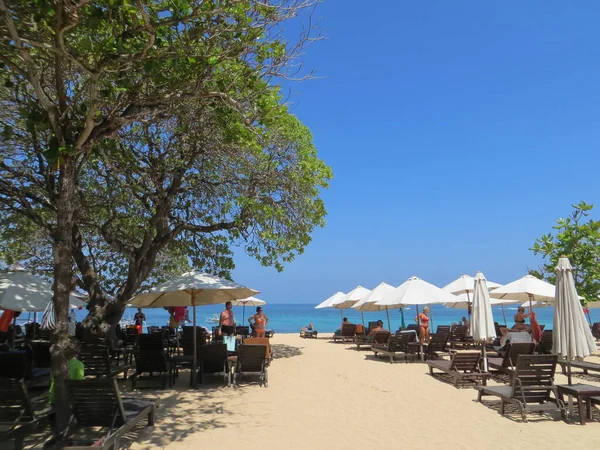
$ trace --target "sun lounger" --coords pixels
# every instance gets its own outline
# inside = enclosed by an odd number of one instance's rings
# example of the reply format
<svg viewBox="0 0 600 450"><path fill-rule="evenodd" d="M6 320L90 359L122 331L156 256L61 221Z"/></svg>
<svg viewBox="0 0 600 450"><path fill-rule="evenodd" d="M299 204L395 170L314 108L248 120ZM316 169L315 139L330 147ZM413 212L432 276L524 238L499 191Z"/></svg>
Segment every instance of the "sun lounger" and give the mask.
<svg viewBox="0 0 600 450"><path fill-rule="evenodd" d="M269 366L273 358L271 350L270 341L268 338L258 337L254 337L250 338L246 338L242 343L249 345L266 345L265 362L268 367Z"/></svg>
<svg viewBox="0 0 600 450"><path fill-rule="evenodd" d="M374 352L375 356L383 355L389 357L390 363L394 363L396 356L403 356L406 362L410 359L413 359L415 355L408 352L408 345L414 338L414 333L403 333L401 332L389 337L387 343L373 343L370 349Z"/></svg>
<svg viewBox="0 0 600 450"><path fill-rule="evenodd" d="M339 340L343 342L353 342L355 337L356 329L356 324L343 324L340 335L333 335L332 339L335 342Z"/></svg>
<svg viewBox="0 0 600 450"><path fill-rule="evenodd" d="M170 388L173 383L173 374L172 365L164 351L162 350L139 350L135 355L136 367L135 372L131 378L132 389L136 389L138 381L159 380L162 389L166 389L168 383ZM149 374L143 378L142 374Z"/></svg>
<svg viewBox="0 0 600 450"><path fill-rule="evenodd" d="M71 403L72 411L71 421L65 431L47 443L47 447L61 448L67 446L72 448L72 433L79 427L87 428L98 427L106 428L108 431L103 439L94 444L100 449L119 449L121 437L141 421L147 419L149 427L154 425L155 411L155 402L146 401L137 399L122 398L115 378L103 378L101 379L75 380L67 380L66 383Z"/></svg>
<svg viewBox="0 0 600 450"><path fill-rule="evenodd" d="M268 373L265 361L265 354L266 350L265 345L255 345L241 344L237 350L237 359L234 374L234 385L238 387L241 377L247 375L254 376L258 376L260 385L266 387L268 386Z"/></svg>
<svg viewBox="0 0 600 450"><path fill-rule="evenodd" d="M113 377L121 373L125 374L123 379L127 379L127 375L130 365L114 365L110 357L108 347L101 345L88 344L83 346L77 358L84 364L86 377L89 376L94 376L98 378L107 377Z"/></svg>
<svg viewBox="0 0 600 450"><path fill-rule="evenodd" d="M41 423L43 419L47 418L51 410L47 410L45 413L37 414L34 410L26 385L24 381L6 378L0 378L0 442L13 441L13 448L19 450L23 448L23 438L30 433ZM1 444L0 447L4 448Z"/></svg>
<svg viewBox="0 0 600 450"><path fill-rule="evenodd" d="M538 353L547 354L551 354L553 346L553 330L544 330L542 334L542 338L539 344L537 349Z"/></svg>
<svg viewBox="0 0 600 450"><path fill-rule="evenodd" d="M487 385L487 380L492 374L482 371L480 367L481 361L481 354L478 352L465 352L463 353L455 353L450 360L426 361L429 367L430 375L434 374L433 370L436 369L450 376L454 380L454 384L457 388L460 382L465 381L472 381L477 382L481 381L483 385Z"/></svg>
<svg viewBox="0 0 600 450"><path fill-rule="evenodd" d="M448 347L448 341L450 336L449 332L440 332L431 335L431 342L423 344L424 359L436 359L443 355L450 355L451 353ZM421 343L417 340L413 342L410 342L409 347L411 353L420 354Z"/></svg>
<svg viewBox="0 0 600 450"><path fill-rule="evenodd" d="M311 331L301 331L300 333L300 337L305 338L317 338L318 336L318 332L315 330Z"/></svg>
<svg viewBox="0 0 600 450"><path fill-rule="evenodd" d="M527 414L533 412L548 412L559 411L564 418L565 412L564 404L559 398L557 390L554 384L554 377L558 358L557 355L525 355L521 354L517 358L516 366L509 386L477 387L479 391L478 402L485 395L501 397L500 413L504 415L506 403L514 404L518 406L523 421L527 421Z"/></svg>
<svg viewBox="0 0 600 450"><path fill-rule="evenodd" d="M0 352L0 378L9 378L17 380L23 380L29 386L49 382L50 380L50 368L34 368L32 361L26 351L14 350L16 351Z"/></svg>
<svg viewBox="0 0 600 450"><path fill-rule="evenodd" d="M571 368L582 369L584 374L588 374L589 371L596 372L600 372L600 364L590 362L582 361L571 361ZM567 361L561 360L557 362L561 367L563 374L567 375L567 365L568 367Z"/></svg>
<svg viewBox="0 0 600 450"><path fill-rule="evenodd" d="M386 345L390 337L391 333L386 330L379 330L374 335L360 336L355 336L354 343L356 344L358 349L365 347L370 348L374 343L379 344Z"/></svg>
<svg viewBox="0 0 600 450"><path fill-rule="evenodd" d="M204 383L206 375L211 375L222 376L226 385L231 386L231 374L228 356L227 344L223 343L200 346L197 350L199 368L198 371L199 375L198 379L200 383Z"/></svg>
<svg viewBox="0 0 600 450"><path fill-rule="evenodd" d="M503 358L488 358L488 367L507 374L512 374L516 365L517 359L519 354L529 355L533 354L535 350L535 343L512 343L507 346L507 348Z"/></svg>

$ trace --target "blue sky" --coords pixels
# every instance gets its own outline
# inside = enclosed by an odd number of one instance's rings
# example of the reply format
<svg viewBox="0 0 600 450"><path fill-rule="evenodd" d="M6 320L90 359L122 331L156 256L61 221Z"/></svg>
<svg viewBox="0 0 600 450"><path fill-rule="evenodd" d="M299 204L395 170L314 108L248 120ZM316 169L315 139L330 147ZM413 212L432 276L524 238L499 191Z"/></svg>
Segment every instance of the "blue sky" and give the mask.
<svg viewBox="0 0 600 450"><path fill-rule="evenodd" d="M549 231L557 218L570 214L572 204L584 200L598 205L593 217L600 217L599 137L600 123L600 3L593 1L566 2L562 1L502 2L453 1L401 2L386 0L373 4L351 0L326 0L317 11L328 39L311 47L302 61L324 78L293 85L293 110L312 131L319 154L332 168L335 178L323 196L328 212L326 228L316 230L308 249L280 274L239 253L234 279L261 290L264 300L280 303L318 303L339 289L346 292L359 284L371 289L382 281L398 285L414 274L441 287L462 274L482 270L488 279L499 282L513 281L541 262L529 250L536 238Z"/></svg>

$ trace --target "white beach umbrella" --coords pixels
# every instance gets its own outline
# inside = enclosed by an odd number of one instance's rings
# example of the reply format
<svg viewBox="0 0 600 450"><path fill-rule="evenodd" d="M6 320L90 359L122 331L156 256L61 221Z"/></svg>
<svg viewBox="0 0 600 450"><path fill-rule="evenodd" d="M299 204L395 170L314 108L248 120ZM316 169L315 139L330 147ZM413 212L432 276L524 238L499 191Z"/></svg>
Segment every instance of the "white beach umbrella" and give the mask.
<svg viewBox="0 0 600 450"><path fill-rule="evenodd" d="M467 300L468 304L472 306L472 293L474 292L475 278L469 275L465 274L448 284L442 288L446 292L457 295L462 294L466 295ZM487 283L489 290L500 287L501 285L497 283L491 282ZM466 308L470 317L471 314L471 309L468 305Z"/></svg>
<svg viewBox="0 0 600 450"><path fill-rule="evenodd" d="M376 302L395 289L395 287L384 282L383 282L365 295L356 303L351 307L363 313L366 312L377 312L385 310L387 315L388 327L391 332L391 325L389 317L389 311L387 306L376 305Z"/></svg>
<svg viewBox="0 0 600 450"><path fill-rule="evenodd" d="M438 303L453 303L457 301L457 297L417 277L412 277L376 302L376 305L390 307L401 307L409 305L424 305Z"/></svg>
<svg viewBox="0 0 600 450"><path fill-rule="evenodd" d="M455 295L462 294L469 294L474 292L475 278L469 275L463 275L458 278L445 286L442 289L447 292ZM488 291L502 286L501 284L495 283L487 280Z"/></svg>
<svg viewBox="0 0 600 450"><path fill-rule="evenodd" d="M168 281L154 288L150 292L138 295L130 301L130 305L136 307L178 307L191 306L193 310L193 358L191 380L192 385L194 385L197 364L196 315L196 305L203 305L218 304L239 299L245 299L260 292L228 280L202 272L192 270L173 280Z"/></svg>
<svg viewBox="0 0 600 450"><path fill-rule="evenodd" d="M346 294L340 291L338 291L315 307L315 309L332 308L332 302L338 299L342 298L346 296Z"/></svg>
<svg viewBox="0 0 600 450"><path fill-rule="evenodd" d="M531 275L527 275L519 279L510 283L493 290L490 293L490 297L499 299L506 298L522 301L530 301L532 305L534 300L549 302L555 301L555 287L551 284L545 281L539 279Z"/></svg>
<svg viewBox="0 0 600 450"><path fill-rule="evenodd" d="M457 300L456 296L445 291L417 277L413 276L394 290L388 293L380 300L376 302L376 305L385 306L389 308L396 307L403 307L409 305L415 305L418 316L418 306L436 303L451 303ZM425 358L421 347L421 359Z"/></svg>
<svg viewBox="0 0 600 450"><path fill-rule="evenodd" d="M473 302L473 311L471 325L472 334L474 341L486 341L490 339L496 338L496 334L492 312L492 307L485 278L481 272L477 272L475 279ZM487 373L487 363L486 346L484 342L483 348L484 370Z"/></svg>
<svg viewBox="0 0 600 450"><path fill-rule="evenodd" d="M18 269L0 272L0 309L21 312L40 312L45 310L53 295L52 287L50 283L22 269Z"/></svg>
<svg viewBox="0 0 600 450"><path fill-rule="evenodd" d="M247 306L251 306L255 307L258 306L262 306L266 304L266 302L253 296L243 299L231 300L232 304L232 306L242 306L243 308L243 314L242 323L244 323L245 315L245 307Z"/></svg>
<svg viewBox="0 0 600 450"><path fill-rule="evenodd" d="M538 301L537 300L531 302L527 301L520 304L519 306L525 308L529 307L530 308L535 308L548 307L554 305L548 302Z"/></svg>
<svg viewBox="0 0 600 450"><path fill-rule="evenodd" d="M586 321L576 289L572 272L572 267L567 257L562 256L559 260L556 269L556 304L554 313L553 334L553 352L567 359L568 371L568 383L571 384L571 368L570 363L573 358L584 358L597 350L595 340Z"/></svg>
<svg viewBox="0 0 600 450"><path fill-rule="evenodd" d="M358 286L352 290L345 296L341 298L336 299L331 303L332 307L339 309L344 309L351 308L355 304L361 300L361 298L370 293L371 291L361 286Z"/></svg>
<svg viewBox="0 0 600 450"><path fill-rule="evenodd" d="M466 309L468 310L470 305L472 308L472 301L468 298L466 293L456 295L458 301L451 303L444 303L444 306L451 308ZM502 307L502 312L504 320L504 323L506 323L506 318L505 314L504 305L509 304L516 304L521 302L515 300L509 299L498 299L490 298L490 302L492 306L498 306L498 305Z"/></svg>

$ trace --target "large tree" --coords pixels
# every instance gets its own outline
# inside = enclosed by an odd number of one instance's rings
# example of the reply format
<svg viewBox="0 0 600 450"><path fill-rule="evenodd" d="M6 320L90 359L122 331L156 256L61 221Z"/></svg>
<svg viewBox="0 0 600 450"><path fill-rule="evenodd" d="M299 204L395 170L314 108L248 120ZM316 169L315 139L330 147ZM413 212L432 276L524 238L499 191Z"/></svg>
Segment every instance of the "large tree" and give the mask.
<svg viewBox="0 0 600 450"><path fill-rule="evenodd" d="M563 255L568 256L573 267L573 274L578 293L587 301L597 301L600 295L600 221L594 220L590 217L593 205L582 202L573 206L574 210L569 217L558 219L554 227L555 232L546 234L537 239L531 250L537 255L541 255L545 259L539 270L534 270L530 272L554 284L556 280L555 271L559 258Z"/></svg>
<svg viewBox="0 0 600 450"><path fill-rule="evenodd" d="M246 140L224 141L242 151L258 152L274 144L269 122L282 115L288 121L295 120L281 107L276 88L278 78L297 75L296 57L313 37L310 26L293 44L285 40L280 25L314 5L312 0L247 1L241 0L54 0L0 0L1 126L0 199L5 217L22 217L9 223L33 228L51 246L57 328L52 338L53 374L57 382L57 404L65 404L66 395L62 387L68 365L62 353L69 344L66 323L74 260L82 273L82 279L91 296L92 308L107 316L105 294L94 270L92 245L126 257L127 280L119 288L117 305L149 276L161 252L168 248L182 259L194 234L230 231L236 236L245 236L251 228L263 240L248 249L273 264L279 255L301 250L308 240L308 231L323 218L318 211L291 243L274 237L272 223L261 223L263 211L271 214L271 220L281 220L281 211L261 201L262 192L256 188L245 191L240 204L224 204L229 216L196 215L185 227L178 222L178 206L187 215L184 205L178 205L173 195L187 190L184 184L195 159L222 142L206 140L207 147L193 144L192 129L203 138L208 129L189 118L194 114L221 132L214 136L229 140L236 132ZM91 204L92 193L101 196L113 192L109 183L135 184L133 191L153 186L155 198L131 197L132 203L123 203L125 196ZM170 159L171 167L161 166L168 153L156 154L173 142L188 152L188 165ZM148 184L136 174L126 174L138 163L148 171L164 168L165 173ZM329 176L326 168L317 168L321 175L306 180L314 189ZM268 192L274 202L283 201L280 191ZM119 269L119 263L108 261L110 276ZM127 223L111 216L111 210L130 219ZM244 222L253 213L256 223ZM295 127L290 121L284 128L289 131ZM59 422L66 420L59 407Z"/></svg>

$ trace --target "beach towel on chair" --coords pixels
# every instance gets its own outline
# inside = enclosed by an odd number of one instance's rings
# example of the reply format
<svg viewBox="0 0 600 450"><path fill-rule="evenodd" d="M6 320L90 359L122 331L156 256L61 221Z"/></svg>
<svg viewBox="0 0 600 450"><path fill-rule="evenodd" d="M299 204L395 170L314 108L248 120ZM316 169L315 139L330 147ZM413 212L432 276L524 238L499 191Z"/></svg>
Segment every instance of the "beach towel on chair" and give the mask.
<svg viewBox="0 0 600 450"><path fill-rule="evenodd" d="M236 349L236 337L234 336L223 336L223 341L227 346L227 351L230 352L234 352Z"/></svg>
<svg viewBox="0 0 600 450"><path fill-rule="evenodd" d="M536 314L533 310L530 313L530 321L531 325L532 337L535 342L539 344L541 341L543 334L543 333L536 319Z"/></svg>

